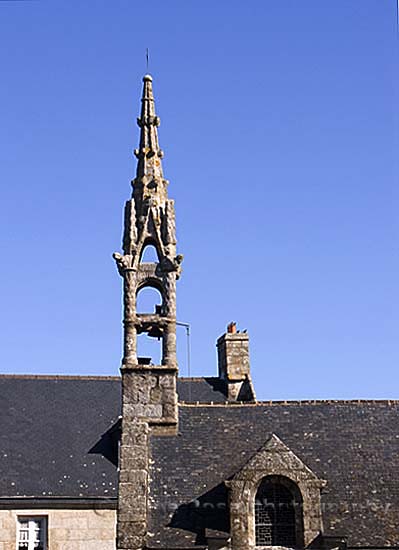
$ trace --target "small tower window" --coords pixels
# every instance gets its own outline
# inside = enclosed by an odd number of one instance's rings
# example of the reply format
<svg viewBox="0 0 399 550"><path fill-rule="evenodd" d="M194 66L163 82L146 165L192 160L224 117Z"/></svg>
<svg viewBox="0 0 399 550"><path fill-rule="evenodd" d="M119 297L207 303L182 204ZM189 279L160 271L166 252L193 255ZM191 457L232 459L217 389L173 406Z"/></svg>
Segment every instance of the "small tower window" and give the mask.
<svg viewBox="0 0 399 550"><path fill-rule="evenodd" d="M162 304L162 296L160 292L156 289L148 286L143 288L138 292L136 300L136 309L137 313L150 314L157 314Z"/></svg>
<svg viewBox="0 0 399 550"><path fill-rule="evenodd" d="M144 248L141 255L140 262L143 263L158 263L159 261L158 254L155 246L150 244L149 244L144 247Z"/></svg>
<svg viewBox="0 0 399 550"><path fill-rule="evenodd" d="M294 547L298 546L298 527L299 519L296 514L301 515L300 499L298 490L293 490L289 487L289 483L284 483L283 479L276 476L270 476L263 479L256 494L255 503L255 524L256 546L275 546Z"/></svg>

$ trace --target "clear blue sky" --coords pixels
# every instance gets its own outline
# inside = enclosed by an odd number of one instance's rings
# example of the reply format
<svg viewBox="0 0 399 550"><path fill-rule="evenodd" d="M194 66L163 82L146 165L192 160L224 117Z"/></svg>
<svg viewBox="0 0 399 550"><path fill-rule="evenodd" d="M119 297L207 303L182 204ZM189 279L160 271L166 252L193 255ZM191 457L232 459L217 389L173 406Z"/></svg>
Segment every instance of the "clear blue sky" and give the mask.
<svg viewBox="0 0 399 550"><path fill-rule="evenodd" d="M110 254L120 249L123 202L129 197L136 164L131 154L138 141L137 118L146 47L150 47L150 65L161 122L160 141L165 153L164 168L177 209L179 252L184 253L184 272L178 287L178 316L192 325L192 374L196 376L216 374L215 341L232 319L250 334L252 371L259 399L399 397L399 340L398 41L395 0L346 0L156 1L94 1L0 1L1 114L0 141L1 204L1 327L0 368L3 373L118 374L121 354L121 282ZM179 349L181 374L187 374L184 331L180 328Z"/></svg>

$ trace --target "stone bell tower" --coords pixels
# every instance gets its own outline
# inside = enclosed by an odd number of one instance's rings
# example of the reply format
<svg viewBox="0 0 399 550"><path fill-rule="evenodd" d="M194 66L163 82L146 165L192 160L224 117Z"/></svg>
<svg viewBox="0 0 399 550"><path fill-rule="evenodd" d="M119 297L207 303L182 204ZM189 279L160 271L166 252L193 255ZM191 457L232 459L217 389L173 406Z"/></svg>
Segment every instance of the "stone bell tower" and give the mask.
<svg viewBox="0 0 399 550"><path fill-rule="evenodd" d="M161 160L164 154L159 146L157 129L161 121L156 114L152 86L152 76L146 75L143 79L143 89L141 114L137 121L140 131L139 148L133 152L138 159L136 177L132 182L133 190L132 198L126 202L124 222L123 255L115 252L114 256L124 285L124 353L122 361L122 374L130 373L129 387L135 394L130 396L130 404L136 417L148 420L150 424L174 424L177 418L176 381L177 366L176 353L176 281L179 277L181 269L182 255L176 255L176 239L174 201L168 198L167 193L168 182L163 176ZM151 365L137 357L137 335L143 333L162 340L162 359L160 365ZM138 292L146 287L156 288L162 296L162 305L156 307L155 311L147 313L136 313L136 300ZM144 249L149 245L155 247L158 257L158 263L145 263L141 262Z"/></svg>
<svg viewBox="0 0 399 550"><path fill-rule="evenodd" d="M163 176L161 159L163 154L159 146L157 129L161 121L156 114L152 86L152 76L146 75L143 79L143 88L141 114L137 121L140 131L139 148L134 151L137 161L136 176L132 183L133 189L132 198L126 202L124 220L123 254L114 253L119 273L123 279L124 327L122 367L122 430L119 463L119 479L117 529L117 550L137 550L144 547L147 530L149 471L149 437L154 431L158 434L167 436L176 432L178 417L176 382L177 376L176 341L176 281L180 276L182 256L176 254L176 243L174 201L168 198L167 191L168 182ZM143 333L162 341L162 359L158 365L137 356L137 336ZM147 286L157 289L162 297L162 303L151 312L139 313L136 307L138 293ZM156 248L158 262L143 262L143 251L149 245Z"/></svg>

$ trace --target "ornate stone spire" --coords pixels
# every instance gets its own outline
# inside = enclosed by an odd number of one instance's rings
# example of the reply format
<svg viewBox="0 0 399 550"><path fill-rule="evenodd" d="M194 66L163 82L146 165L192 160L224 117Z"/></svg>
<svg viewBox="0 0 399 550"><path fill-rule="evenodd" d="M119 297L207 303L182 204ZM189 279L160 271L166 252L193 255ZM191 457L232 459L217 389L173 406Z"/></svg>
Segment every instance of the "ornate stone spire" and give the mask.
<svg viewBox="0 0 399 550"><path fill-rule="evenodd" d="M167 183L163 176L161 161L162 153L159 148L157 130L159 119L156 115L152 87L152 78L147 74L143 79L144 83L141 113L138 123L140 130L139 150L134 151L138 160L136 177L133 181L133 197L125 203L123 254L114 253L119 273L123 279L123 298L124 352L122 362L122 432L120 448L117 535L117 550L140 550L145 547L145 536L147 532L147 511L149 472L149 456L148 439L151 429L166 435L177 431L178 411L176 384L177 374L176 345L176 281L180 275L182 256L176 255L176 243L174 201L167 198ZM162 341L162 360L155 366L149 358L137 357L137 337L140 333ZM158 290L162 298L162 305L156 305L153 311L137 312L137 296L145 287L152 287ZM157 262L143 262L143 251L148 244L154 246L157 254Z"/></svg>
<svg viewBox="0 0 399 550"><path fill-rule="evenodd" d="M175 388L175 380L177 371L176 348L176 281L180 276L182 256L176 254L176 241L174 201L167 198L167 182L163 177L161 161L162 154L159 148L157 130L159 119L156 115L152 87L152 76L146 75L143 79L144 84L143 89L141 113L138 123L140 130L140 147L135 152L138 160L136 177L133 181L133 197L125 203L125 212L123 246L123 255L115 252L114 257L124 282L124 355L122 361L122 370L135 371L131 384L141 384L141 391L147 394L147 402L130 403L137 417L144 418L152 424L177 422L177 402ZM137 356L137 335L143 333L148 336L162 340L162 357L160 365L150 365ZM138 312L136 306L138 293L146 287L152 287L158 290L162 297L162 303L154 311ZM147 244L155 247L158 258L158 262L142 262L143 252ZM156 378L159 385L151 386ZM140 371L144 376L136 376Z"/></svg>
<svg viewBox="0 0 399 550"><path fill-rule="evenodd" d="M143 88L141 114L137 121L137 123L140 128L140 135L139 148L133 151L138 160L135 180L132 182L134 187L134 196L137 204L150 197L160 204L164 205L167 197L167 186L168 182L163 178L162 161L163 153L159 146L158 135L157 129L160 124L160 120L155 111L155 104L152 86L152 77L146 74L143 79Z"/></svg>

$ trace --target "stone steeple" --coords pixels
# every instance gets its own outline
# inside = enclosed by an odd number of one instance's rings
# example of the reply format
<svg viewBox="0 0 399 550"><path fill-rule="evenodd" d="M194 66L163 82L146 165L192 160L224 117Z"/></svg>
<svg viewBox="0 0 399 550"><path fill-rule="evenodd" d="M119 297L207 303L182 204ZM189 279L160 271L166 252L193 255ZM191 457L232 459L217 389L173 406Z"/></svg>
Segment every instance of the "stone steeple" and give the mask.
<svg viewBox="0 0 399 550"><path fill-rule="evenodd" d="M138 160L136 178L132 181L133 191L131 199L126 202L124 219L123 254L114 253L119 273L123 279L123 318L124 330L122 368L122 430L119 461L119 479L117 529L117 550L140 550L144 547L147 528L149 471L149 437L153 431L166 435L176 432L178 416L176 383L177 375L176 344L176 281L180 276L182 256L176 254L176 240L174 203L167 195L167 183L163 175L157 129L161 120L156 116L152 85L152 76L146 75L144 79L141 114L137 121L140 128L139 148L134 151ZM162 341L162 359L158 365L137 356L137 336L143 333ZM155 311L137 312L137 295L146 287L156 288L162 296L161 306L155 306ZM148 245L155 246L158 262L142 262L143 252Z"/></svg>
<svg viewBox="0 0 399 550"><path fill-rule="evenodd" d="M143 88L141 114L137 120L140 131L139 148L134 151L138 160L136 178L132 181L133 191L132 198L126 202L124 222L123 255L115 252L114 257L124 284L124 352L122 362L122 370L133 374L131 384L136 385L140 396L137 403L129 403L134 409L136 417L148 420L152 424L176 422L177 414L176 381L177 366L176 353L176 281L180 276L182 256L176 254L176 241L174 201L167 197L167 181L163 176L161 159L163 154L159 147L157 128L161 120L156 116L151 76L147 75L143 78ZM143 333L162 340L162 359L160 365L150 365L137 357L137 335ZM162 304L150 312L142 313L136 312L136 299L139 292L146 287L156 288L162 296ZM159 262L142 262L143 251L148 244L155 247Z"/></svg>
<svg viewBox="0 0 399 550"><path fill-rule="evenodd" d="M167 199L167 186L168 182L163 177L163 173L161 160L163 156L163 151L159 148L158 134L157 129L160 123L160 120L155 111L155 105L152 87L152 76L146 75L143 80L144 84L142 99L141 114L137 121L140 131L140 137L139 148L134 150L134 154L138 160L137 166L136 177L134 181L134 197L137 205L142 201L144 197L151 197L164 206Z"/></svg>

